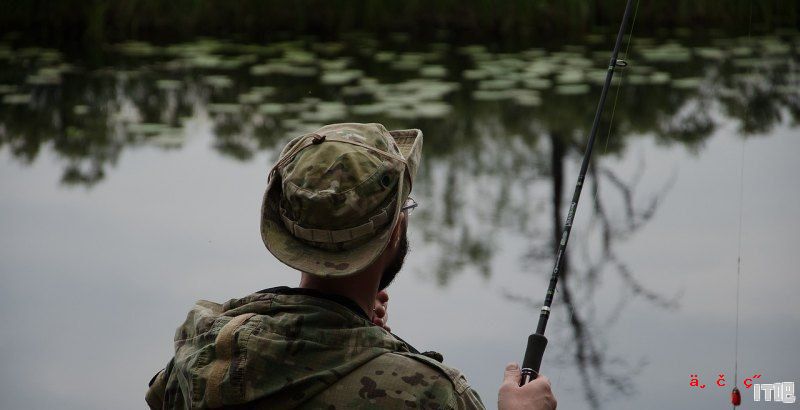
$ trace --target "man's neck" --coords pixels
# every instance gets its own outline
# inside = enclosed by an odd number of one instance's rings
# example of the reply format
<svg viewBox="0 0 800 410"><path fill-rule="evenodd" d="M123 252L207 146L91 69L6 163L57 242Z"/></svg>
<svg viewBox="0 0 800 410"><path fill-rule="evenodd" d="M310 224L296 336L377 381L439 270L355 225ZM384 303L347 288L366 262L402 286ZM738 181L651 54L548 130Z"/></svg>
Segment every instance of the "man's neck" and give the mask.
<svg viewBox="0 0 800 410"><path fill-rule="evenodd" d="M357 304L369 317L373 317L373 311L380 275L368 270L354 275L343 278L322 278L303 272L299 288L312 289L325 293L343 296L348 298Z"/></svg>

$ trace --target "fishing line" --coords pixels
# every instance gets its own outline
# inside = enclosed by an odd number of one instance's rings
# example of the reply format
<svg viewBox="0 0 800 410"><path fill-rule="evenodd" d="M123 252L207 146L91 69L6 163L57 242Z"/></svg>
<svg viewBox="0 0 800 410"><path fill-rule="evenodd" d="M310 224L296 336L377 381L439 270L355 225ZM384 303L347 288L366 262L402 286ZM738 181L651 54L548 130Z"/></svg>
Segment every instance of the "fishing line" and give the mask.
<svg viewBox="0 0 800 410"><path fill-rule="evenodd" d="M613 123L620 93L625 84L626 74L627 70L620 70L619 83L617 86L614 97L609 122L608 128L603 145L603 149L600 156L604 156L607 152L608 144L612 134L613 127ZM625 63L624 68L628 69L628 59L630 47L632 42L636 19L637 19L638 11L640 0L637 0L635 6L627 41L622 59ZM599 176L595 167L594 177L593 177L595 186L593 200L595 204L599 194L599 186L598 182ZM574 317L575 313L573 309L569 311L570 317Z"/></svg>
<svg viewBox="0 0 800 410"><path fill-rule="evenodd" d="M736 299L735 339L734 337L735 353L734 376L734 389L737 389L732 395L737 395L738 391L738 365L739 351L738 347L739 337L740 305L741 260L742 238L743 204L744 178L745 145L746 141L743 137L741 151L739 202L738 242L737 261ZM732 397L734 401L734 407L739 404L735 404L736 399Z"/></svg>
<svg viewBox="0 0 800 410"><path fill-rule="evenodd" d="M607 152L608 144L612 134L614 118L621 89L623 88L626 77L626 70L622 70L619 77L620 79L613 101L612 110L610 116L608 131L605 138L603 150L601 156L605 155ZM635 26L635 22L637 17L640 0L637 0L631 23L631 27L628 35L628 39L624 53L623 61L628 61L629 51L633 38L633 34ZM599 188L594 190L594 196L593 201L597 201L599 190ZM594 177L595 186L597 186L597 179L599 178L597 173L595 170Z"/></svg>
<svg viewBox="0 0 800 410"><path fill-rule="evenodd" d="M746 123L749 112L749 104L745 100L745 108L743 120L745 123L743 127L744 134L742 138L741 149L740 168L739 191L739 210L738 233L737 266L736 294L735 333L734 344L735 348L734 371L734 387L731 394L732 407L735 409L741 402L740 393L738 389L738 369L739 347L740 298L741 266L742 241L743 223L743 203L744 181L745 159L746 137L747 130ZM752 17L752 0L749 3L748 42L749 47L752 43L751 39Z"/></svg>
<svg viewBox="0 0 800 410"><path fill-rule="evenodd" d="M611 137L613 128L613 123L620 93L625 84L626 74L627 70L620 70L619 81L613 100L612 109L610 116L608 128L603 145L603 149L600 155L604 156L607 152L609 141ZM628 68L628 59L630 47L633 39L633 35L635 27L635 23L637 18L640 0L637 0L635 6L627 41L622 59L625 63L624 68ZM595 167L594 178L594 188L593 203L596 203L599 195L599 184L598 182L599 176ZM574 318L575 312L572 308L569 312L570 316ZM561 372L559 371L557 381L560 380Z"/></svg>
<svg viewBox="0 0 800 410"><path fill-rule="evenodd" d="M524 385L538 376L542 358L547 344L547 339L544 335L549 318L552 304L558 281L564 263L566 250L575 215L590 162L592 152L608 91L612 82L615 69L627 65L623 60L619 60L618 56L631 11L632 0L627 0L621 23L616 37L607 68L606 76L593 120L577 180L559 244L551 276L535 332L529 336L522 365L520 385Z"/></svg>
<svg viewBox="0 0 800 410"><path fill-rule="evenodd" d="M626 78L625 71L622 71L619 76L620 80L619 84L615 93L609 124L608 132L605 138L604 145L603 154L607 153L608 143L612 133L612 127L617 106L618 99L620 92L623 87ZM625 51L624 54L624 60L627 61L631 44L633 39L633 34L638 13L639 4L640 0L637 0L632 20Z"/></svg>

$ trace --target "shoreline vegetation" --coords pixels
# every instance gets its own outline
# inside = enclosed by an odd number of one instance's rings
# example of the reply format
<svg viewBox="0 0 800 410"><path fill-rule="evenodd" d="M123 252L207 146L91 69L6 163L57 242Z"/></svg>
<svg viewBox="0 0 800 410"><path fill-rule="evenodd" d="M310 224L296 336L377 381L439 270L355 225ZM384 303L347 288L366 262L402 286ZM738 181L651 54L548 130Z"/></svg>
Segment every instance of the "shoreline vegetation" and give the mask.
<svg viewBox="0 0 800 410"><path fill-rule="evenodd" d="M174 42L202 36L220 36L242 41L260 42L310 36L325 40L337 40L351 32L368 33L379 39L400 35L412 39L456 42L478 42L518 45L565 42L592 33L610 32L617 25L625 0L590 1L572 0L443 0L437 1L295 0L289 1L265 0L222 1L218 0L59 0L53 1L5 0L0 15L0 35L15 37L24 42L67 48L93 46L135 39L156 42ZM749 0L658 0L640 2L636 30L637 34L658 35L712 29L729 35L746 34L751 16L753 33L765 33L777 30L796 30L800 23L800 4L792 1L776 0L753 1Z"/></svg>

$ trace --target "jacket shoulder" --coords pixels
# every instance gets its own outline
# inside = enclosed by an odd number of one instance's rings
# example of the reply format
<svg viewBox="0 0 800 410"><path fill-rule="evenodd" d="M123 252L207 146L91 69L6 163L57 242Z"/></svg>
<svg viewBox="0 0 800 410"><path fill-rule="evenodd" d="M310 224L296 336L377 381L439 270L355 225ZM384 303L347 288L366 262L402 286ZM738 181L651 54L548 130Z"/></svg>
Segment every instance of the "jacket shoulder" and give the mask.
<svg viewBox="0 0 800 410"><path fill-rule="evenodd" d="M423 354L402 352L396 354L417 360L435 369L445 376L452 384L455 391L455 408L460 409L483 409L485 408L479 395L469 384L462 372L455 368L447 366L440 361Z"/></svg>
<svg viewBox="0 0 800 410"><path fill-rule="evenodd" d="M369 409L402 408L483 409L482 403L463 377L460 372L419 354L400 352L394 352L381 355L355 370L315 397L307 404L311 407L330 408L331 404L338 408L364 408Z"/></svg>
<svg viewBox="0 0 800 410"><path fill-rule="evenodd" d="M428 356L422 354L407 352L397 352L396 355L411 359L421 363L433 369L449 380L452 384L455 391L460 394L470 387L464 375L457 369L448 366Z"/></svg>

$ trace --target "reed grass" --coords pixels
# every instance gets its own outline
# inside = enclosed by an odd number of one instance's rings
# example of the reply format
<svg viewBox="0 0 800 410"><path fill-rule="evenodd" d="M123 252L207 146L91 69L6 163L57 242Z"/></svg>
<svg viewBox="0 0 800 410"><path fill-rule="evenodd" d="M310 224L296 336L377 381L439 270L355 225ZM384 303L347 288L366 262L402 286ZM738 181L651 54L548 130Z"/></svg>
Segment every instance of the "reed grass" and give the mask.
<svg viewBox="0 0 800 410"><path fill-rule="evenodd" d="M591 32L601 32L617 25L625 0L586 1L582 0L407 0L400 1L358 0L181 0L4 0L0 17L0 33L16 32L18 36L33 41L54 44L86 43L93 44L135 39L172 41L199 36L223 36L255 41L309 34L324 39L335 39L348 32L363 31L380 37L393 32L407 33L410 38L519 43L573 38ZM796 29L800 24L800 4L794 1L778 0L650 0L641 2L636 33L655 33L661 30L714 28L733 34L746 32L752 4L753 29L762 32L782 28Z"/></svg>

